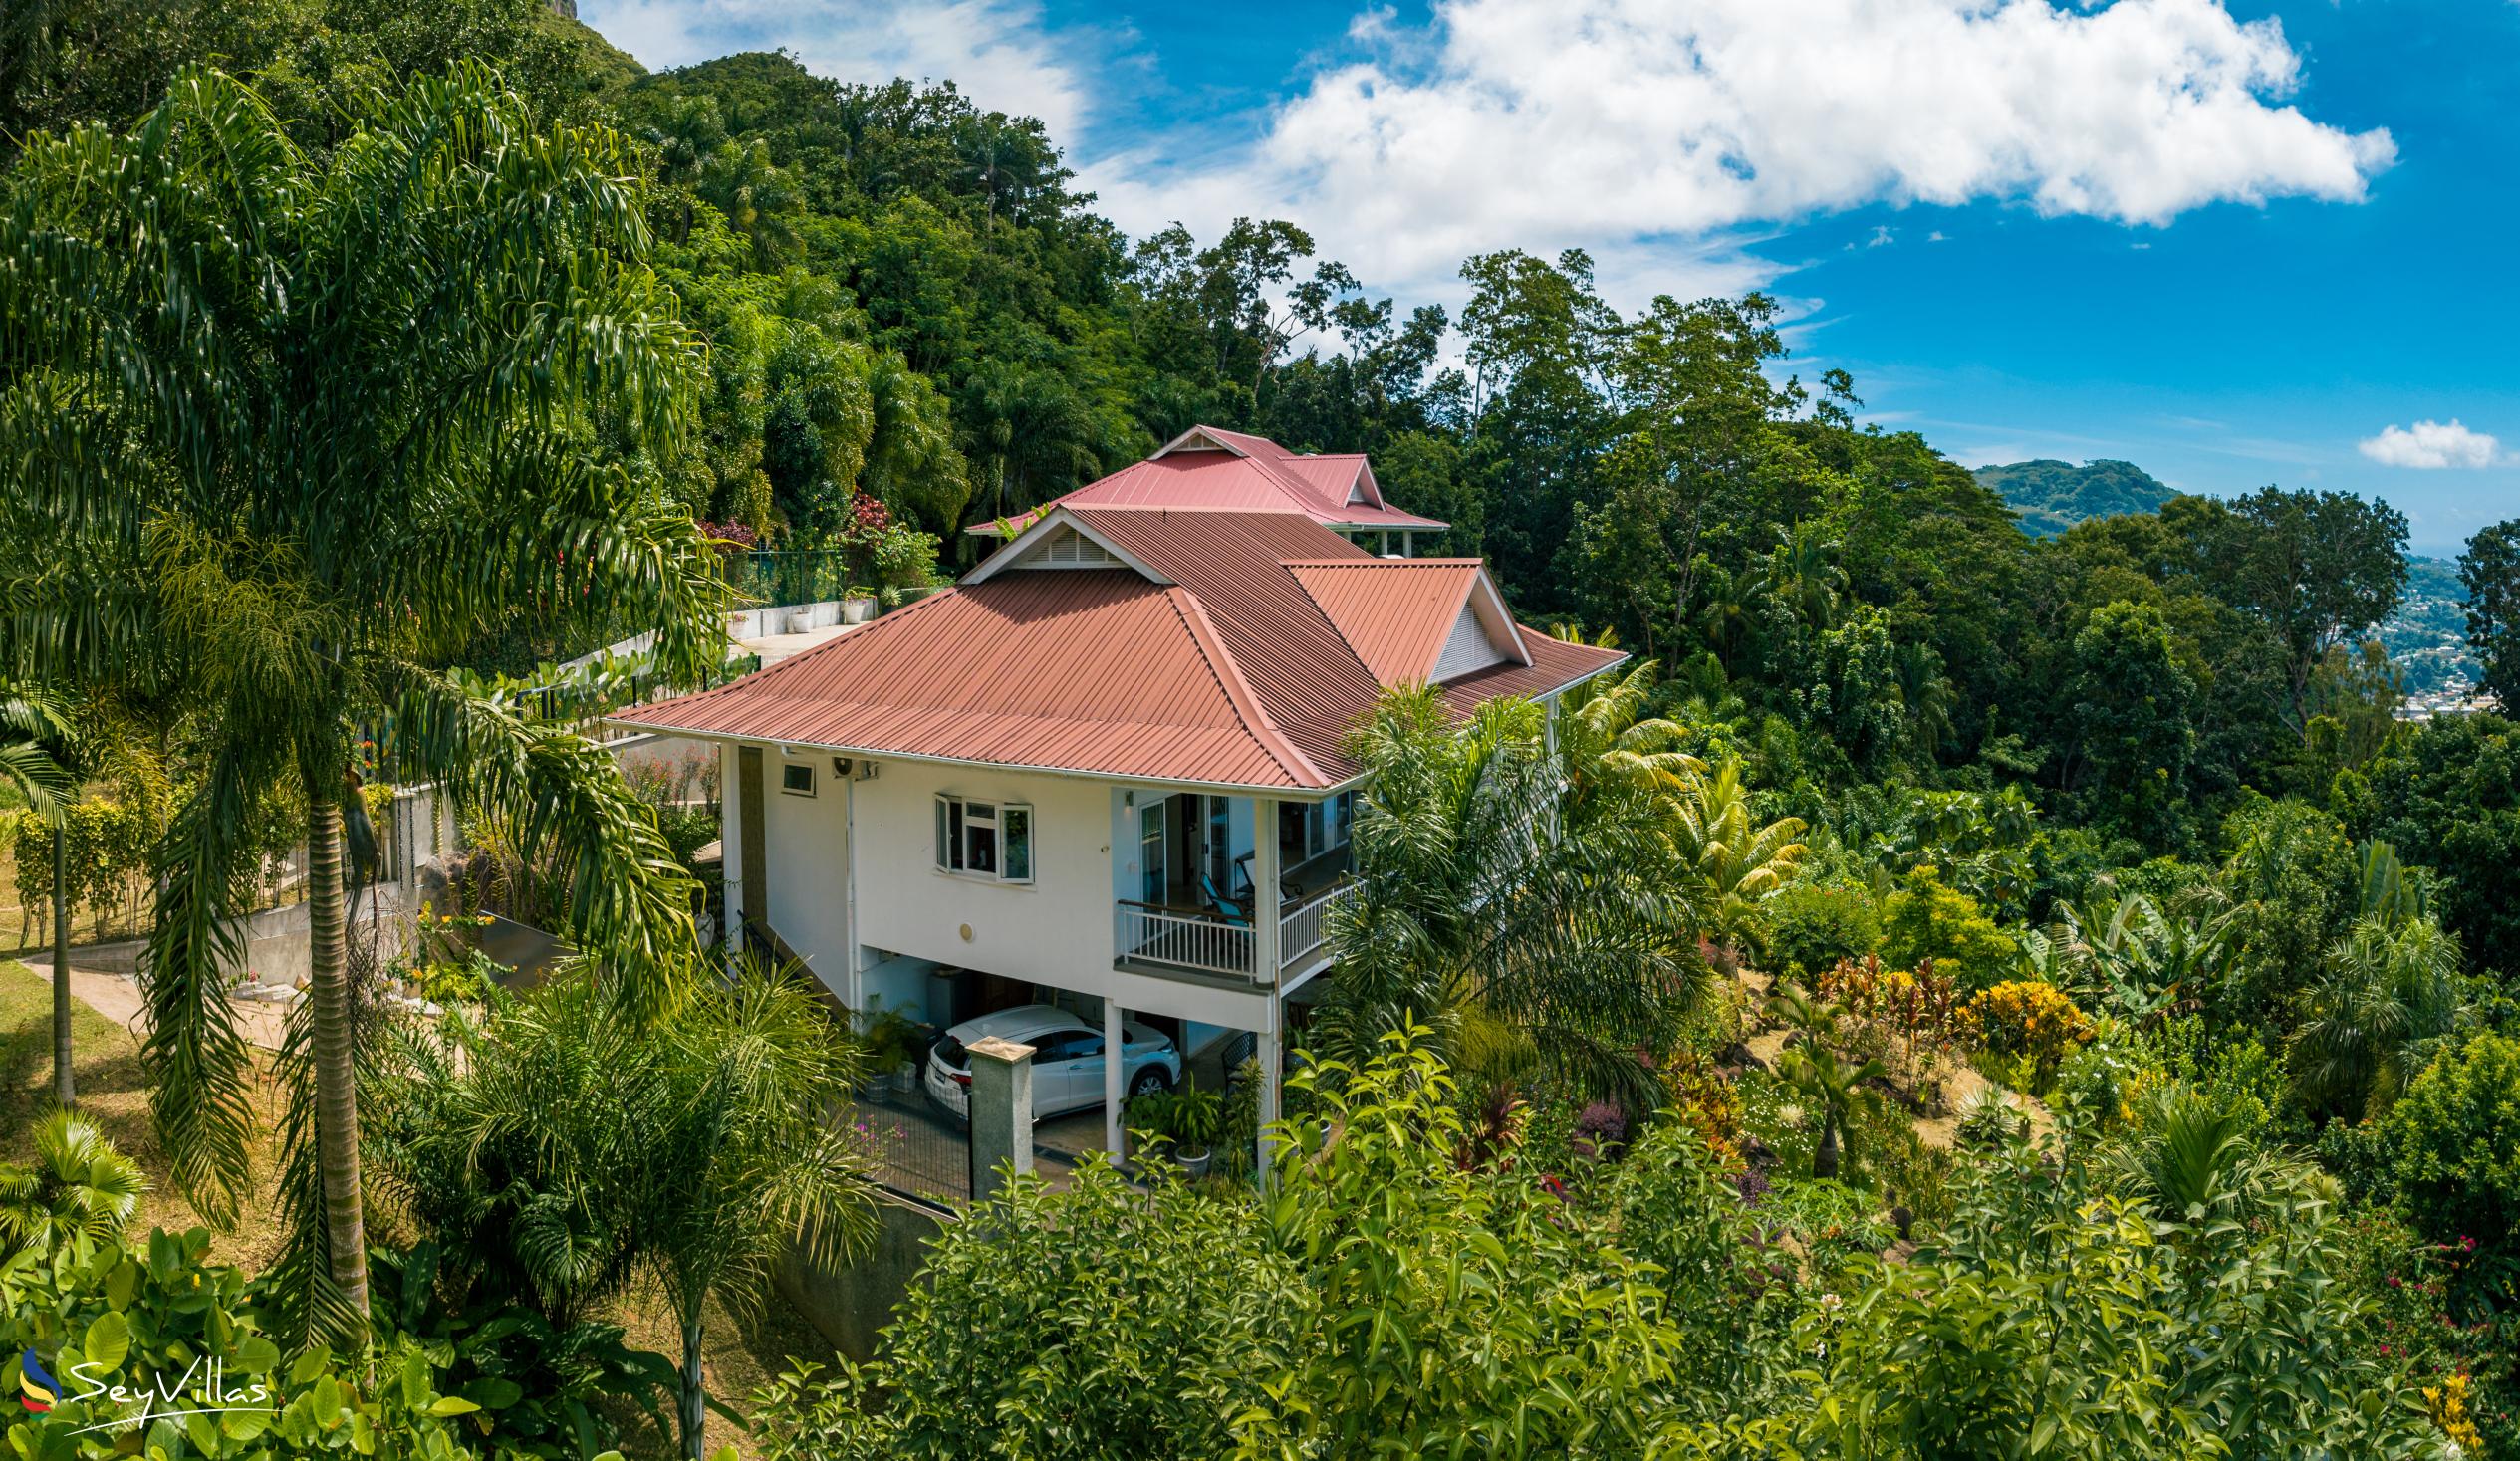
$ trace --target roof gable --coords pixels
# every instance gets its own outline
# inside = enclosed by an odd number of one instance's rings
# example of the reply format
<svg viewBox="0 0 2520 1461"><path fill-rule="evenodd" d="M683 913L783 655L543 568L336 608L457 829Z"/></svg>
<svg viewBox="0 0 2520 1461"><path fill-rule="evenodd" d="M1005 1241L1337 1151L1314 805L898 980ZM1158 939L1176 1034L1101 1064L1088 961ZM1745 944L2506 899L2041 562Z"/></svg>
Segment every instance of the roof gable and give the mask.
<svg viewBox="0 0 2520 1461"><path fill-rule="evenodd" d="M1165 584L1172 582L1160 572L1111 542L1108 536L1080 521L1072 511L1053 508L964 576L963 583L976 586L1009 571L1076 569L1126 569L1152 583Z"/></svg>
<svg viewBox="0 0 2520 1461"><path fill-rule="evenodd" d="M1438 682L1479 667L1505 661L1529 663L1528 652L1480 559L1406 560L1365 558L1287 563L1288 568L1369 667L1382 687Z"/></svg>

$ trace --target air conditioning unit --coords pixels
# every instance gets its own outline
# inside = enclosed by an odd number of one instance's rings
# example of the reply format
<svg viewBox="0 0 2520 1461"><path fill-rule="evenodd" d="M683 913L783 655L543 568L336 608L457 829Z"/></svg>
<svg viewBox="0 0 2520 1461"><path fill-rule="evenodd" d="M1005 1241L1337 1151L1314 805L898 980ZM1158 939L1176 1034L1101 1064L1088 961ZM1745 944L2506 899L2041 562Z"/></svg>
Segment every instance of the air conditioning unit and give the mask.
<svg viewBox="0 0 2520 1461"><path fill-rule="evenodd" d="M836 775L856 781L867 781L875 778L878 770L877 763L864 758L833 757L833 767Z"/></svg>

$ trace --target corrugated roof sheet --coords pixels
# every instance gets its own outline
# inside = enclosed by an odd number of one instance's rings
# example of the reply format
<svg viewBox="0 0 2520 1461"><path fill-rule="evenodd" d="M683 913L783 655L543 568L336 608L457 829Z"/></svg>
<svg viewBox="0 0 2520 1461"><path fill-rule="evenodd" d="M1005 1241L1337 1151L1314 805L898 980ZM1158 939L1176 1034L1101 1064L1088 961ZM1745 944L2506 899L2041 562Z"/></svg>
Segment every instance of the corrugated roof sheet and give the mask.
<svg viewBox="0 0 2520 1461"><path fill-rule="evenodd" d="M1478 559L1370 560L1297 562L1286 565L1384 688L1427 681L1484 566Z"/></svg>
<svg viewBox="0 0 2520 1461"><path fill-rule="evenodd" d="M1439 689L1456 712L1465 715L1483 701L1504 696L1539 696L1604 670L1628 657L1624 651L1562 641L1529 626L1522 626L1522 635L1533 662L1529 665L1507 662L1483 668L1444 683Z"/></svg>
<svg viewBox="0 0 2520 1461"><path fill-rule="evenodd" d="M921 601L828 643L716 689L628 711L616 718L622 724L849 749L1172 780L1279 786L1326 785L1282 737L1269 733L1211 631L1201 632L1187 595L1121 570L1023 572Z"/></svg>

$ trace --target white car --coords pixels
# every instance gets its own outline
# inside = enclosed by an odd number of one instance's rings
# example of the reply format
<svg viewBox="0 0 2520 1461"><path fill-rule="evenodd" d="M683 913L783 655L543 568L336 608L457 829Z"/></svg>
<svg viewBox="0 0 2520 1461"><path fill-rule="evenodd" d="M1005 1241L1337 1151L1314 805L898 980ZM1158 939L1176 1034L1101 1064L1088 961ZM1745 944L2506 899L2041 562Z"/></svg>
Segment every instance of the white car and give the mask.
<svg viewBox="0 0 2520 1461"><path fill-rule="evenodd" d="M1034 1116L1040 1118L1100 1105L1105 1097L1105 1040L1103 1031L1066 1011L1037 1003L991 1014L952 1026L930 1049L924 1064L923 1083L930 1099L956 1117L968 1120L969 1072L966 1045L992 1036L1035 1047L1033 1074ZM1125 1023L1124 1092L1131 1097L1175 1086L1181 1077L1182 1060L1168 1036L1131 1020Z"/></svg>

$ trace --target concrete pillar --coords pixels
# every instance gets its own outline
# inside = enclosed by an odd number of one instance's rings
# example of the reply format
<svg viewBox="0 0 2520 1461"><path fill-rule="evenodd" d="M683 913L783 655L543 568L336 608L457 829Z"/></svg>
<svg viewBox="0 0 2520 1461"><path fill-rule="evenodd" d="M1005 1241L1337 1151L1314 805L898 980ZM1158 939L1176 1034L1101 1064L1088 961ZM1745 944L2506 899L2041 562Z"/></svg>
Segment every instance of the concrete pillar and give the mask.
<svg viewBox="0 0 2520 1461"><path fill-rule="evenodd" d="M1254 903L1254 977L1268 993L1268 1009L1263 1029L1257 1032L1256 1055L1260 1068L1259 1120L1263 1130L1255 1155L1256 1172L1264 1184L1268 1176L1268 1145L1264 1128L1278 1117L1280 1057L1279 1048L1282 1007L1276 991L1281 975L1280 931L1282 870L1279 838L1279 801L1269 798L1258 798L1255 811Z"/></svg>
<svg viewBox="0 0 2520 1461"><path fill-rule="evenodd" d="M1270 1140L1268 1128L1281 1118L1281 1074L1283 1066L1282 1039L1279 1030L1283 1020L1283 1003L1273 995L1270 1001L1270 1029L1258 1034L1255 1055L1259 1068L1258 1114L1258 1144L1255 1156L1255 1172L1264 1187L1270 1177Z"/></svg>
<svg viewBox="0 0 2520 1461"><path fill-rule="evenodd" d="M1033 1047L992 1036L966 1047L972 1081L968 1094L973 1202L983 1201L1003 1186L1011 1174L1019 1175L1033 1171Z"/></svg>
<svg viewBox="0 0 2520 1461"><path fill-rule="evenodd" d="M1105 1149L1117 1166L1123 1156L1124 1129L1125 1030L1124 1012L1115 999L1106 998L1104 1002L1105 1060L1104 1086L1105 1125Z"/></svg>

